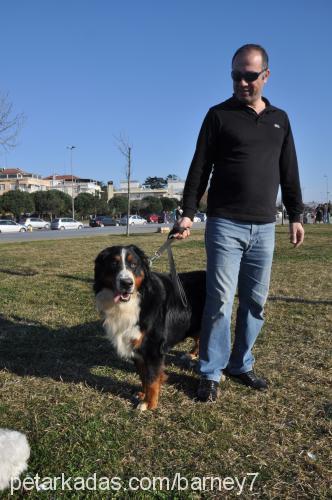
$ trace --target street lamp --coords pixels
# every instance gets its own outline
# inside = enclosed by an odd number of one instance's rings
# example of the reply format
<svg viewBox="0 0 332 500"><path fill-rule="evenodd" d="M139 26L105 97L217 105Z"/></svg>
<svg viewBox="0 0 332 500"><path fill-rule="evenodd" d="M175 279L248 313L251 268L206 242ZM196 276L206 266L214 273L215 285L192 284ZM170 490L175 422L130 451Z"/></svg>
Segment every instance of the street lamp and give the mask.
<svg viewBox="0 0 332 500"><path fill-rule="evenodd" d="M72 153L74 148L75 150L76 146L72 145L70 146L66 146L68 147L66 148L70 150L70 159L71 177L72 196L72 216L73 220L75 218L74 201L74 192L73 181L73 177L72 158Z"/></svg>
<svg viewBox="0 0 332 500"><path fill-rule="evenodd" d="M327 196L326 202L329 203L329 193L328 180L328 176L326 174L322 177L326 178L326 198Z"/></svg>

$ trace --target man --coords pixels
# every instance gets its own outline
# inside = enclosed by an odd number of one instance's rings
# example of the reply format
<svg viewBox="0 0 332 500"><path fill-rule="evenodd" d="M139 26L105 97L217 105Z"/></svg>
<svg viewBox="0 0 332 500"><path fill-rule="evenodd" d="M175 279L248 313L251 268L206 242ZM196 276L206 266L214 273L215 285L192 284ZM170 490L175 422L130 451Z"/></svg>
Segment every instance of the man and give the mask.
<svg viewBox="0 0 332 500"><path fill-rule="evenodd" d="M203 123L184 189L182 218L175 224L175 229L182 229L175 236L180 239L189 237L194 215L212 172L208 196L208 217L206 227L207 278L205 310L202 325L202 337L200 343L200 369L201 377L197 397L202 401L215 401L218 393L218 385L223 372L250 387L260 390L267 389L267 381L254 374L252 349L263 324L263 309L267 298L274 246L276 201L279 184L281 185L282 195L289 217L290 242L297 248L303 241L304 231L300 221L303 208L296 155L290 124L285 112L273 106L261 95L270 75L267 53L260 45L248 44L237 50L232 60L233 97L209 110ZM234 345L231 349L230 324L234 297L237 286L239 301L236 321Z"/></svg>

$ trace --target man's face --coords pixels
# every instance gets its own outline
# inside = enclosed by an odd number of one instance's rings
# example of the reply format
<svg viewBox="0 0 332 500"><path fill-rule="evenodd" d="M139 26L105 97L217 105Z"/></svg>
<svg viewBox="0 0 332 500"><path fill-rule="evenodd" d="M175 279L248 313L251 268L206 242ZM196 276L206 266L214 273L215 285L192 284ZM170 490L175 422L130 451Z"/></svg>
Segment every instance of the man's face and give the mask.
<svg viewBox="0 0 332 500"><path fill-rule="evenodd" d="M239 81L233 81L233 85L234 93L238 100L248 105L251 105L260 100L262 95L264 85L269 77L270 72L268 69L260 74L257 79L251 82L247 81L243 78ZM242 72L240 73L251 72L259 73L264 69L261 55L259 51L252 50L247 52L241 53L236 57L233 63L232 70Z"/></svg>

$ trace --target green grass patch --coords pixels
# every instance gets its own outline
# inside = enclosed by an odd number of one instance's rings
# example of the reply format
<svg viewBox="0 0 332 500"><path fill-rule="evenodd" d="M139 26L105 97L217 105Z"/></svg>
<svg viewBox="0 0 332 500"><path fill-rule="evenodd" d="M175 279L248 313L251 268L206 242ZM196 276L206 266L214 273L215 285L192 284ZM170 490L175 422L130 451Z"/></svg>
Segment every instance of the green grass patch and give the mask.
<svg viewBox="0 0 332 500"><path fill-rule="evenodd" d="M31 476L89 477L96 473L97 477L120 478L124 489L117 491L38 492L34 490L24 495L30 498L120 498L155 499L237 498L240 489L210 490L209 480L205 478L205 491L198 491L204 477L246 479L241 496L245 498L328 498L332 403L330 393L331 280L330 275L332 226L306 226L306 242L295 251L288 242L287 228L278 226L269 302L266 307L266 323L255 347L256 371L268 377L271 387L267 393L257 393L228 380L221 385L221 397L214 406L195 402L198 375L182 367L179 356L191 344L179 345L167 358L168 383L163 389L158 410L141 414L134 409L133 394L138 388L138 378L132 365L118 359L104 337L101 322L95 310L92 282L94 260L99 251L109 245L134 243L151 255L166 239L158 234L123 236L90 237L79 239L1 245L0 278L0 425L26 433L32 449L28 471ZM204 232L194 230L189 240L175 243L173 248L178 271L205 269ZM130 477L144 478L143 487L149 486L148 479L163 477L173 481L177 472L181 479L172 491L148 488L130 492L128 488ZM164 256L153 264L156 271L168 271L168 259ZM1 498L21 498L22 491L12 495L5 491ZM185 486L185 478L193 488L178 492L177 485ZM259 473L251 491L250 487L251 473Z"/></svg>

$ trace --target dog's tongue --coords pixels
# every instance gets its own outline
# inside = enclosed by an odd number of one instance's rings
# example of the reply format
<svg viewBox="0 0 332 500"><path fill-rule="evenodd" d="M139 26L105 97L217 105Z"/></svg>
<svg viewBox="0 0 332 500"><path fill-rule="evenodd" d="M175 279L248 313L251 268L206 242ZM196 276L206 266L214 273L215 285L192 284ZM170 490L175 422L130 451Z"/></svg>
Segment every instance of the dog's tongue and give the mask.
<svg viewBox="0 0 332 500"><path fill-rule="evenodd" d="M114 302L117 303L121 300L121 295L118 291L114 296Z"/></svg>

